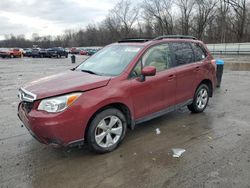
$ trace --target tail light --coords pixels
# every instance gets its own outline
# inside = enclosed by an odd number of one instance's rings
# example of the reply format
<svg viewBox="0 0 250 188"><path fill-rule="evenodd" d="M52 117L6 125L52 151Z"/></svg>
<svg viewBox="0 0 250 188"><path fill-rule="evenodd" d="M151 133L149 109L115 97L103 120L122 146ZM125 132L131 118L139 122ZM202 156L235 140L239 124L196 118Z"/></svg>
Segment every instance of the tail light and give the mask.
<svg viewBox="0 0 250 188"><path fill-rule="evenodd" d="M217 68L216 63L216 60L214 59L213 60L212 58L211 63L214 67L216 71Z"/></svg>

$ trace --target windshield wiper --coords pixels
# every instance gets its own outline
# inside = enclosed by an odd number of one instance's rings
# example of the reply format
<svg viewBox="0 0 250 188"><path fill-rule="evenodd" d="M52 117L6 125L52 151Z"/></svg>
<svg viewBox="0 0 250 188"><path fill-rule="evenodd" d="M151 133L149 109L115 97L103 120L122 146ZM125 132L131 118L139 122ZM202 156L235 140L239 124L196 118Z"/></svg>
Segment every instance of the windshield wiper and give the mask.
<svg viewBox="0 0 250 188"><path fill-rule="evenodd" d="M88 73L90 74L99 75L99 74L90 70L84 70L84 69L80 71Z"/></svg>

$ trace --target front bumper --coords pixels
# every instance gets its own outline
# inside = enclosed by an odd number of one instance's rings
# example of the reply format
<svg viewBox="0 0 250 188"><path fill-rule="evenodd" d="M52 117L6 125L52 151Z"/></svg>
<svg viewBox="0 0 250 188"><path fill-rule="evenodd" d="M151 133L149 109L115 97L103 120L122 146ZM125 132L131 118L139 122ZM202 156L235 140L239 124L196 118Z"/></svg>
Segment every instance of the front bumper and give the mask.
<svg viewBox="0 0 250 188"><path fill-rule="evenodd" d="M84 139L84 133L85 127L83 122L81 118L77 118L76 111L77 109L72 108L71 110L67 110L63 112L53 114L41 111L38 111L32 108L30 112L26 110L23 103L20 103L18 107L18 116L33 137L40 142L44 144L55 146L65 146L78 145L83 143Z"/></svg>
<svg viewBox="0 0 250 188"><path fill-rule="evenodd" d="M10 57L10 54L4 53L0 53L0 57L4 57L2 58L6 57Z"/></svg>

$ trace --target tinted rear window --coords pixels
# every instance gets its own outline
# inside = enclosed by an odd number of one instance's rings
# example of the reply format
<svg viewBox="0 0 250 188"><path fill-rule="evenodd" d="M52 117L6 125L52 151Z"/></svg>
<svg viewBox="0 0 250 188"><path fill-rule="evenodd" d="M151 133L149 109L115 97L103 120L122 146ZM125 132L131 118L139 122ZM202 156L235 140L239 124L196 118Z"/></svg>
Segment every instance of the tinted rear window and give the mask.
<svg viewBox="0 0 250 188"><path fill-rule="evenodd" d="M184 42L174 42L172 43L171 43L173 54L174 52L174 65L177 66L187 64L194 62L194 56L193 51L191 47L190 43Z"/></svg>

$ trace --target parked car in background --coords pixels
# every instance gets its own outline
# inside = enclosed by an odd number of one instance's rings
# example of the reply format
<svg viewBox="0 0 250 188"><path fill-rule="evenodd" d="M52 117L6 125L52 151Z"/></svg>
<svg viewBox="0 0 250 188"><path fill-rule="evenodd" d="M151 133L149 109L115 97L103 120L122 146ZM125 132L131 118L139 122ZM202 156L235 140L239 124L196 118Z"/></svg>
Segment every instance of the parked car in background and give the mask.
<svg viewBox="0 0 250 188"><path fill-rule="evenodd" d="M69 55L70 51L70 48L65 48L65 50Z"/></svg>
<svg viewBox="0 0 250 188"><path fill-rule="evenodd" d="M12 49L11 50L11 54L15 55L13 56L16 57L22 57L22 51L18 48L14 48Z"/></svg>
<svg viewBox="0 0 250 188"><path fill-rule="evenodd" d="M79 54L82 55L88 55L88 52L87 51L82 49L83 50L80 50Z"/></svg>
<svg viewBox="0 0 250 188"><path fill-rule="evenodd" d="M47 56L47 50L45 49L40 49L40 53L39 51L40 55L40 57L43 58Z"/></svg>
<svg viewBox="0 0 250 188"><path fill-rule="evenodd" d="M37 48L33 48L31 53L31 57L35 58L38 57L42 58L47 56L47 50L45 49Z"/></svg>
<svg viewBox="0 0 250 188"><path fill-rule="evenodd" d="M8 58L6 57L10 58L11 57L10 50L7 48L1 48L0 51L0 57L4 58Z"/></svg>
<svg viewBox="0 0 250 188"><path fill-rule="evenodd" d="M70 53L73 54L79 54L79 53L81 49L79 48L73 47L70 49Z"/></svg>
<svg viewBox="0 0 250 188"><path fill-rule="evenodd" d="M40 53L40 48L33 48L31 53L31 57L35 58L36 57L40 57L39 51Z"/></svg>
<svg viewBox="0 0 250 188"><path fill-rule="evenodd" d="M87 51L89 56L90 56L94 55L97 51L97 49L88 49L88 51Z"/></svg>
<svg viewBox="0 0 250 188"><path fill-rule="evenodd" d="M68 58L68 53L64 48L60 47L53 47L55 48L51 48L47 49L47 53L46 56L50 58L53 57L59 58L63 57Z"/></svg>
<svg viewBox="0 0 250 188"><path fill-rule="evenodd" d="M52 76L32 82L19 89L19 96L21 101L18 107L18 116L33 136L42 143L57 146L70 146L79 145L86 143L91 150L99 153L110 152L117 148L125 136L127 128L133 129L135 125L155 118L185 106L193 113L200 113L204 111L213 92L216 85L216 66L215 61L210 53L204 43L191 36L160 36L153 40L143 39L123 40L103 48L100 52L86 60L74 69Z"/></svg>
<svg viewBox="0 0 250 188"><path fill-rule="evenodd" d="M27 57L31 57L32 55L32 49L30 48L24 48L23 51L23 56Z"/></svg>
<svg viewBox="0 0 250 188"><path fill-rule="evenodd" d="M18 48L9 49L7 48L4 48L0 49L0 57L5 58L7 57L8 58L22 57L22 53L20 49Z"/></svg>

